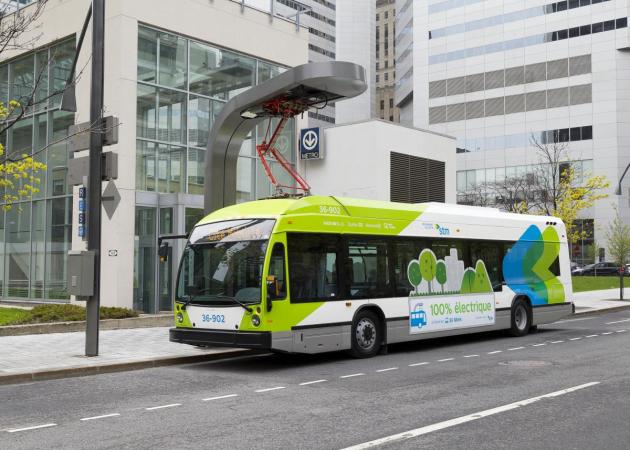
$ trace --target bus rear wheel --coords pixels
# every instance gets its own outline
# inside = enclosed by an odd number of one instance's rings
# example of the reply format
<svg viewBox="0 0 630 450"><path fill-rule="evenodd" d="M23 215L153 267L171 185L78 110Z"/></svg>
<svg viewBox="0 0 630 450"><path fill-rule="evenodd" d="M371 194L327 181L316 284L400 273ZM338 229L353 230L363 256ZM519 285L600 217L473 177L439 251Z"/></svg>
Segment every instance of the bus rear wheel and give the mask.
<svg viewBox="0 0 630 450"><path fill-rule="evenodd" d="M353 322L351 334L351 355L357 358L366 358L374 356L379 352L382 341L382 331L379 318L373 311L366 310L358 313Z"/></svg>
<svg viewBox="0 0 630 450"><path fill-rule="evenodd" d="M511 323L510 334L516 337L520 337L528 334L530 329L532 326L532 315L528 303L522 299L517 299L514 303L511 312Z"/></svg>

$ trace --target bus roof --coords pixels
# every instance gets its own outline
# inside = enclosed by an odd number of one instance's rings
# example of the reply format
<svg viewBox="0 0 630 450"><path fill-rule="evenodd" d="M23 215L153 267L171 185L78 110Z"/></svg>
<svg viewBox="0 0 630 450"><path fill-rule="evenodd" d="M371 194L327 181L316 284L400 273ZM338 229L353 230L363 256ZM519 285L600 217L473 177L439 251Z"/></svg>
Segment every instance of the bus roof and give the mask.
<svg viewBox="0 0 630 450"><path fill-rule="evenodd" d="M504 212L494 208L429 202L413 204L337 197L331 196L310 196L297 198L266 199L237 204L220 209L210 214L200 221L199 224L242 218L278 218L282 216L314 215L335 216L389 220L415 221L425 214L442 216L444 220L467 222L481 220L486 221L491 220L498 224L507 225L510 221L516 225L525 222L540 224L544 224L549 221L561 222L559 219L547 216L527 215Z"/></svg>

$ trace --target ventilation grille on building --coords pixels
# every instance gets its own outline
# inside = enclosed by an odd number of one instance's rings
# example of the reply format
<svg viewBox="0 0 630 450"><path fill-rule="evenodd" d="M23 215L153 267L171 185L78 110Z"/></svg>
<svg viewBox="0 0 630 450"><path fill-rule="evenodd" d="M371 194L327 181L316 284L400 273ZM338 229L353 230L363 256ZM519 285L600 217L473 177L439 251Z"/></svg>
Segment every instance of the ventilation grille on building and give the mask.
<svg viewBox="0 0 630 450"><path fill-rule="evenodd" d="M394 152L390 152L390 200L394 202L412 203L431 202L445 202L445 163L443 162Z"/></svg>
<svg viewBox="0 0 630 450"><path fill-rule="evenodd" d="M526 94L526 107L527 111L530 111L544 109L546 108L546 91L539 91Z"/></svg>
<svg viewBox="0 0 630 450"><path fill-rule="evenodd" d="M483 73L479 74L466 76L466 92L468 93L473 92L480 91L484 89L484 74Z"/></svg>
<svg viewBox="0 0 630 450"><path fill-rule="evenodd" d="M466 103L466 119L471 119L480 118L484 116L484 100L475 101Z"/></svg>
<svg viewBox="0 0 630 450"><path fill-rule="evenodd" d="M541 62L543 63L532 64L525 66L525 82L529 83L546 80L546 62Z"/></svg>
<svg viewBox="0 0 630 450"><path fill-rule="evenodd" d="M570 104L573 105L583 104L587 103L591 103L592 99L592 87L590 83L586 85L570 86Z"/></svg>
<svg viewBox="0 0 630 450"><path fill-rule="evenodd" d="M560 59L556 60L547 62L547 79L553 79L564 78L568 76L568 59Z"/></svg>
<svg viewBox="0 0 630 450"><path fill-rule="evenodd" d="M569 58L569 71L571 76L590 73L591 71L591 54L587 55L577 56Z"/></svg>
<svg viewBox="0 0 630 450"><path fill-rule="evenodd" d="M465 81L465 77L456 77L458 78L447 79L447 95L451 96L452 95L456 95L465 93L466 84Z"/></svg>
<svg viewBox="0 0 630 450"><path fill-rule="evenodd" d="M504 87L504 70L496 70L498 71L487 72L485 75L485 88L486 90Z"/></svg>
<svg viewBox="0 0 630 450"><path fill-rule="evenodd" d="M504 100L503 96L498 98L488 99L485 102L485 117L491 116L502 115L504 114Z"/></svg>
<svg viewBox="0 0 630 450"><path fill-rule="evenodd" d="M520 67L510 68L505 70L505 86L512 86L517 85L524 84L524 67L522 66Z"/></svg>
<svg viewBox="0 0 630 450"><path fill-rule="evenodd" d="M429 123L432 124L438 123L442 123L447 121L446 116L446 106L438 106L429 108Z"/></svg>
<svg viewBox="0 0 630 450"><path fill-rule="evenodd" d="M446 96L446 80L440 80L436 81L429 82L429 98L436 98Z"/></svg>
<svg viewBox="0 0 630 450"><path fill-rule="evenodd" d="M464 120L466 118L466 114L465 103L460 103L458 104L448 105L447 110L447 120L448 122Z"/></svg>
<svg viewBox="0 0 630 450"><path fill-rule="evenodd" d="M508 114L523 112L525 111L525 99L524 94L516 94L518 95L505 96L505 113Z"/></svg>
<svg viewBox="0 0 630 450"><path fill-rule="evenodd" d="M569 102L568 101L568 88L560 88L556 89L552 89L547 91L547 108L561 107L568 106Z"/></svg>

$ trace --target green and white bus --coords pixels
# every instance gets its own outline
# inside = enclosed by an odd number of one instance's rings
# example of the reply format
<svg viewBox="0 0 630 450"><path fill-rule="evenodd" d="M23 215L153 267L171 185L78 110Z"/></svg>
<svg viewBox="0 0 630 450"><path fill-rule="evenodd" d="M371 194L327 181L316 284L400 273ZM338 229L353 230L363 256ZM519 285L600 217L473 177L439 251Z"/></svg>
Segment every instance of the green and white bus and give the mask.
<svg viewBox="0 0 630 450"><path fill-rule="evenodd" d="M170 341L202 346L228 346L265 349L280 352L316 353L346 349L359 358L376 355L386 344L460 334L505 329L520 337L540 324L553 322L574 313L569 257L565 227L558 218L506 213L495 209L436 203L406 204L320 196L262 200L226 207L207 216L192 229L180 264L175 303L175 327L170 330Z"/></svg>

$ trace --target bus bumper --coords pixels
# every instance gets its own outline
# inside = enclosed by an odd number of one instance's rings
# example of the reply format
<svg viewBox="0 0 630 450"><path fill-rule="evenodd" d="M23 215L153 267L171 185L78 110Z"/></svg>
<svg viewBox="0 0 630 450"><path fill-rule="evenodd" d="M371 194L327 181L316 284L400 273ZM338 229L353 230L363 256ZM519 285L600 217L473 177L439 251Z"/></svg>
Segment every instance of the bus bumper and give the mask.
<svg viewBox="0 0 630 450"><path fill-rule="evenodd" d="M192 345L203 346L237 347L244 348L267 349L271 348L271 332L255 332L212 330L181 328L171 328L169 331L169 341L174 342L183 343Z"/></svg>

